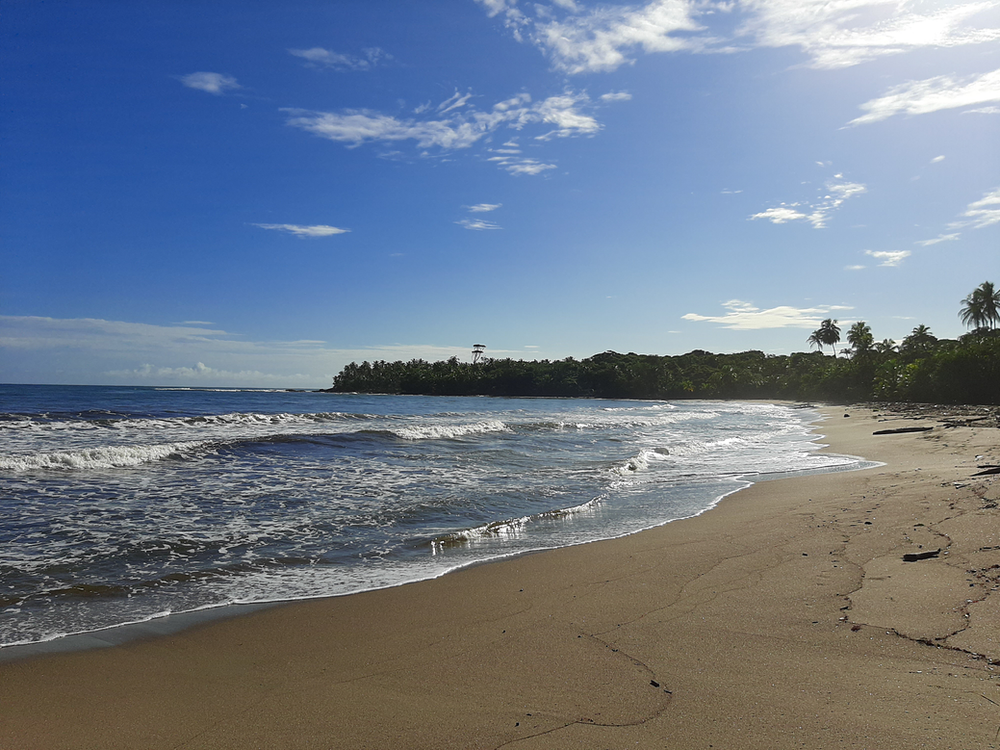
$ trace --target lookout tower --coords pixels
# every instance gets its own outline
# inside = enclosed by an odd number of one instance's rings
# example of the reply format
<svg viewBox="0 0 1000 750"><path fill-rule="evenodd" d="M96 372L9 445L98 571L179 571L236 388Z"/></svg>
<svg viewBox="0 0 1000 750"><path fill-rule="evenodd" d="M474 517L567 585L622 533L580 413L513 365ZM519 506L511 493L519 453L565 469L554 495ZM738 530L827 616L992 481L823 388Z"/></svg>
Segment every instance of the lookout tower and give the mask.
<svg viewBox="0 0 1000 750"><path fill-rule="evenodd" d="M485 345L481 344L474 344L472 352L472 363L475 364L479 362L482 358L485 351Z"/></svg>

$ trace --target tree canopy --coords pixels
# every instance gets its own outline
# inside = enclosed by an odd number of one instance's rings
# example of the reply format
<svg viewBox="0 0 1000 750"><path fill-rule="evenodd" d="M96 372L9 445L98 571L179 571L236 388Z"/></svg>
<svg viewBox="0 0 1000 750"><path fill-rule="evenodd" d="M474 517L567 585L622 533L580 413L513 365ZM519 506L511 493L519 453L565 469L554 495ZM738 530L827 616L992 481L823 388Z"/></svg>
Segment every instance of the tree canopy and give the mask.
<svg viewBox="0 0 1000 750"><path fill-rule="evenodd" d="M975 329L987 328L993 329L1000 325L1000 290L997 290L992 282L986 281L978 287L963 300L959 315L963 323Z"/></svg>
<svg viewBox="0 0 1000 750"><path fill-rule="evenodd" d="M750 398L849 401L870 400L981 404L1000 404L1000 328L1000 293L987 281L964 300L961 317L976 329L957 340L939 340L926 325L917 325L898 347L889 339L876 343L871 327L864 321L853 322L847 334L848 358L836 358L836 345L840 340L838 321L826 318L807 340L821 351L768 356L759 350L720 355L698 349L676 357L607 351L582 360L573 359L532 361L484 358L475 363L460 362L457 357L434 363L422 360L349 363L334 379L332 391L407 394L582 397L671 399L694 398ZM826 345L833 348L832 358L823 349Z"/></svg>

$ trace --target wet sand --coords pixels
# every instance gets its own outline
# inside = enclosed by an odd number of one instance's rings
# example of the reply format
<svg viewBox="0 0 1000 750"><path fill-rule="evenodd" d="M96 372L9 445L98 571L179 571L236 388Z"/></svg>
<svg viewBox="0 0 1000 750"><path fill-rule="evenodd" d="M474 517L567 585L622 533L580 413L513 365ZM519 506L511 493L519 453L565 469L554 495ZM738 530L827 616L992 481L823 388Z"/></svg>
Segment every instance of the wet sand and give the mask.
<svg viewBox="0 0 1000 750"><path fill-rule="evenodd" d="M921 418L853 408L824 410L831 418L817 426L832 450L886 463L876 469L766 481L731 496L706 514L631 536L474 567L434 580L371 593L291 604L115 647L0 663L0 748L634 748L994 748L1000 745L1000 489L996 474L974 477L980 465L1000 464L1000 430L979 425L948 427L931 411ZM874 430L921 426L932 430L872 436Z"/></svg>

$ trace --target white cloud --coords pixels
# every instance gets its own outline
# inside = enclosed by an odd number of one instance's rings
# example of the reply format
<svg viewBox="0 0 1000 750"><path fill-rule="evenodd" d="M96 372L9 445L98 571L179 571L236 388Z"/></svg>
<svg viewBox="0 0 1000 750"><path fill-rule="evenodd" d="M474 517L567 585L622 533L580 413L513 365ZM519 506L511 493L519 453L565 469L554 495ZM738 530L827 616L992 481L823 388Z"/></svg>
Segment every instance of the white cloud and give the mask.
<svg viewBox="0 0 1000 750"><path fill-rule="evenodd" d="M694 18L699 14L698 3L688 0L655 0L643 6L600 6L579 15L571 15L563 20L543 19L536 23L531 37L551 58L556 67L570 74L613 70L635 60L628 55L637 49L649 53L702 49L704 42L691 34L705 29Z"/></svg>
<svg viewBox="0 0 1000 750"><path fill-rule="evenodd" d="M910 256L911 252L907 250L899 251L880 251L864 250L866 254L882 262L878 263L880 267L898 267L904 259Z"/></svg>
<svg viewBox="0 0 1000 750"><path fill-rule="evenodd" d="M464 95L461 95L456 91L454 95L440 104L437 109L438 112L443 114L453 110L458 109L464 106L472 96L471 92Z"/></svg>
<svg viewBox="0 0 1000 750"><path fill-rule="evenodd" d="M491 157L487 160L500 166L513 175L536 175L548 170L557 168L555 164L549 164L528 158Z"/></svg>
<svg viewBox="0 0 1000 750"><path fill-rule="evenodd" d="M1000 223L1000 188L996 188L992 192L985 194L983 198L970 204L962 215L966 220L952 226L971 226L975 228L982 228Z"/></svg>
<svg viewBox="0 0 1000 750"><path fill-rule="evenodd" d="M516 6L518 0L475 0L480 4L485 7L490 18L501 16L506 27L511 30L514 36L518 41L522 41L521 29L531 22Z"/></svg>
<svg viewBox="0 0 1000 750"><path fill-rule="evenodd" d="M934 157L931 161L931 163L938 163L944 161L946 157L943 155L938 155L940 156Z"/></svg>
<svg viewBox="0 0 1000 750"><path fill-rule="evenodd" d="M220 95L229 90L233 90L241 88L234 77L218 73L208 72L197 72L179 78L185 86L217 95Z"/></svg>
<svg viewBox="0 0 1000 750"><path fill-rule="evenodd" d="M768 209L762 212L752 215L749 219L765 219L770 221L775 224L782 224L797 220L808 219L808 214L803 213L787 206L783 205L782 206Z"/></svg>
<svg viewBox="0 0 1000 750"><path fill-rule="evenodd" d="M859 270L863 270L867 267L863 265L847 265L849 266L845 266L845 270L855 271Z"/></svg>
<svg viewBox="0 0 1000 750"><path fill-rule="evenodd" d="M605 102L628 101L632 99L632 95L626 92L609 92L601 95L600 99Z"/></svg>
<svg viewBox="0 0 1000 750"><path fill-rule="evenodd" d="M581 112L577 105L590 102L586 93L578 94L567 94L550 97L540 102L534 107L534 111L543 123L556 125L555 129L536 137L537 140L547 140L553 137L563 138L580 135L593 135L601 129L601 125L592 117Z"/></svg>
<svg viewBox="0 0 1000 750"><path fill-rule="evenodd" d="M469 148L486 139L502 128L520 131L530 127L550 126L533 140L543 142L551 139L593 135L601 130L601 124L584 110L593 105L587 93L567 91L535 103L526 92L497 103L488 110L480 110L468 103L473 94L453 94L426 117L400 118L369 110L347 110L339 112L320 112L290 109L282 110L289 114L288 124L327 139L357 147L366 143L393 143L413 141L418 148L447 150ZM538 174L556 166L534 159L520 157L520 147L516 141L507 141L504 149L488 150L500 155L486 159L514 174ZM419 115L430 111L421 107Z"/></svg>
<svg viewBox="0 0 1000 750"><path fill-rule="evenodd" d="M334 52L321 47L315 47L308 49L289 49L288 53L306 60L308 65L312 67L325 67L343 70L356 70L360 71L369 70L383 60L393 59L392 57L379 48L366 48L363 52L364 56L360 57Z"/></svg>
<svg viewBox="0 0 1000 750"><path fill-rule="evenodd" d="M1000 69L979 76L962 79L956 79L949 76L939 76L919 81L912 81L893 87L883 96L864 103L859 107L867 113L849 122L848 126L879 122L900 113L916 115L992 102L1000 102Z"/></svg>
<svg viewBox="0 0 1000 750"><path fill-rule="evenodd" d="M501 227L497 224L491 221L480 219L464 219L454 222L470 230L487 230L500 229Z"/></svg>
<svg viewBox="0 0 1000 750"><path fill-rule="evenodd" d="M721 305L729 311L721 315L709 316L692 313L684 314L682 318L690 321L718 323L725 328L737 330L750 330L780 328L814 328L832 312L853 309L847 306L823 306L804 308L797 308L789 306L780 306L763 310L756 307L751 303L738 300L731 300Z"/></svg>
<svg viewBox="0 0 1000 750"><path fill-rule="evenodd" d="M865 193L867 189L863 184L846 181L840 173L825 184L825 190L822 195L810 204L795 203L789 204L783 203L778 206L750 216L750 220L765 219L777 225L801 220L810 222L817 229L824 228L831 214L838 209L849 198ZM804 209L799 211L800 206Z"/></svg>
<svg viewBox="0 0 1000 750"><path fill-rule="evenodd" d="M942 234L935 238L916 242L916 244L927 247L936 244L947 241L954 241L959 239L960 235L959 233L952 233L948 234Z"/></svg>
<svg viewBox="0 0 1000 750"><path fill-rule="evenodd" d="M532 104L530 95L522 94L496 104L490 110L484 111L469 107L458 112L457 103L467 101L468 95L457 100L454 96L445 101L437 114L449 116L435 119L402 119L369 110L347 110L337 113L290 109L282 110L291 114L287 124L331 140L348 143L354 146L367 142L390 142L412 140L421 148L467 148L502 127L520 130L529 125L556 124L556 129L540 137L583 135L591 135L602 128L594 118L581 112L581 107L589 105L589 97L584 93L567 92Z"/></svg>
<svg viewBox="0 0 1000 750"><path fill-rule="evenodd" d="M274 224L256 223L252 225L264 229L287 232L295 235L301 238L314 237L326 237L349 232L351 230L334 227L327 225L313 225L309 226L289 224Z"/></svg>
<svg viewBox="0 0 1000 750"><path fill-rule="evenodd" d="M775 47L797 46L811 57L811 67L828 69L848 67L883 56L899 54L921 48L945 48L1000 40L1000 29L976 28L968 23L979 13L996 5L991 2L949 3L950 7L935 12L921 13L912 0L750 0L744 0L739 7L747 16L738 33L751 39L754 46Z"/></svg>
<svg viewBox="0 0 1000 750"><path fill-rule="evenodd" d="M989 0L952 1L943 9L925 11L920 0L662 0L582 8L575 0L554 0L552 5L536 3L523 6L535 10L532 18L518 7L516 0L478 0L491 18L500 17L518 40L531 39L552 61L554 67L571 74L612 71L625 64L634 64L637 54L666 52L727 53L762 47L776 48L796 47L809 57L809 66L821 69L844 68L886 56L927 48L948 48L993 42L1000 38L1000 29L976 25L978 15L997 6Z"/></svg>
<svg viewBox="0 0 1000 750"><path fill-rule="evenodd" d="M948 229L962 229L969 228L980 229L1000 223L1000 186L986 194L982 198L969 204L959 220L952 222L948 225ZM959 240L961 232L941 233L937 238L915 242L922 246L930 246L942 242Z"/></svg>
<svg viewBox="0 0 1000 750"><path fill-rule="evenodd" d="M503 205L498 203L495 204L482 203L465 207L469 212L476 213L491 212L499 208Z"/></svg>

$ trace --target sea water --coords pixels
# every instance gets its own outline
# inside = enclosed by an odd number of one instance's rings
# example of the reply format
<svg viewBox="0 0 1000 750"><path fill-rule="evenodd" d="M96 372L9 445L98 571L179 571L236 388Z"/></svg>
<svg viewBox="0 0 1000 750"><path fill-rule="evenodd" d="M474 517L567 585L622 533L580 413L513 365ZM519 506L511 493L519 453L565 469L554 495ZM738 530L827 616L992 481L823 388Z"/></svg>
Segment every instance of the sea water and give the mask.
<svg viewBox="0 0 1000 750"><path fill-rule="evenodd" d="M347 594L438 576L461 566L520 553L616 537L704 512L725 496L759 479L796 472L842 470L859 466L859 459L820 452L809 427L818 412L785 404L397 396L242 390L116 387L0 386L0 645L31 643L176 613L240 603L278 601Z"/></svg>

